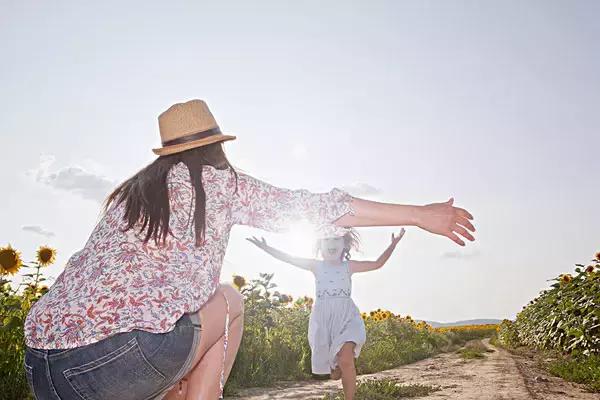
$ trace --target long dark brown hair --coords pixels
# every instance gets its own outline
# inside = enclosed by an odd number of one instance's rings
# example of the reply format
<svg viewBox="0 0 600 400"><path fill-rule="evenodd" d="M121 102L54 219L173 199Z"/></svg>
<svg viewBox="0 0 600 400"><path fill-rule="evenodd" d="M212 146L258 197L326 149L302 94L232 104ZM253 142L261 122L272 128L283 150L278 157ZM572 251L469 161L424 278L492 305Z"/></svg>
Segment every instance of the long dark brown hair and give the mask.
<svg viewBox="0 0 600 400"><path fill-rule="evenodd" d="M133 228L140 221L140 233L145 232L144 244L151 239L158 245L160 241L164 244L169 231L170 206L167 185L167 176L170 169L179 162L183 162L189 170L195 200L194 217L196 245L200 245L204 239L206 220L205 210L206 196L202 181L202 166L208 165L218 169L230 169L237 179L237 173L226 157L221 142L204 146L169 155L161 156L130 178L117 187L106 200L105 211L114 203L118 204L125 203L125 210L124 219L127 223L125 231Z"/></svg>

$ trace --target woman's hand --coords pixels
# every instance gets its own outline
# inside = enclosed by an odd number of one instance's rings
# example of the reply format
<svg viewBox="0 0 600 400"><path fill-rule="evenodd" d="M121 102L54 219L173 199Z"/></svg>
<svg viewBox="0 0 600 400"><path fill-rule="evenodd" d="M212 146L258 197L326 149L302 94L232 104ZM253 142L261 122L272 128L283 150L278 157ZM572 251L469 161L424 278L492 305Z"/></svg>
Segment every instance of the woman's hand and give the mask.
<svg viewBox="0 0 600 400"><path fill-rule="evenodd" d="M264 250L269 246L263 236L259 239L256 237L254 236L250 238L246 238L246 240L247 240L255 245L260 248Z"/></svg>
<svg viewBox="0 0 600 400"><path fill-rule="evenodd" d="M404 228L401 228L401 229L398 235L396 237L392 232L391 243L395 247L403 237L406 231Z"/></svg>
<svg viewBox="0 0 600 400"><path fill-rule="evenodd" d="M472 215L464 209L452 206L454 199L450 198L447 202L441 203L433 203L420 207L419 211L416 217L416 225L421 228L431 233L438 234L449 238L459 245L464 246L464 241L457 235L459 235L471 241L475 240L469 231L475 232L475 228L470 221L473 219Z"/></svg>

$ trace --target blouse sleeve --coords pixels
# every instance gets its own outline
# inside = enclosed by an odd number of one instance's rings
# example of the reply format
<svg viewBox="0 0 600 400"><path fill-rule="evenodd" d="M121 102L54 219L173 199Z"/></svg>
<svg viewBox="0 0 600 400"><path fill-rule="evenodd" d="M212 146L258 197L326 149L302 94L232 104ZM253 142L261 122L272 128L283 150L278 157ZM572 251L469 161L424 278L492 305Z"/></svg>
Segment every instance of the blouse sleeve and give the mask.
<svg viewBox="0 0 600 400"><path fill-rule="evenodd" d="M276 187L267 183L242 173L238 173L238 191L233 195L232 208L232 224L248 225L269 231L280 232L287 230L290 224L301 219L305 219L316 225L329 224L348 213L352 213L351 204L352 197L346 192L337 188L325 193L313 193L306 190L293 190Z"/></svg>

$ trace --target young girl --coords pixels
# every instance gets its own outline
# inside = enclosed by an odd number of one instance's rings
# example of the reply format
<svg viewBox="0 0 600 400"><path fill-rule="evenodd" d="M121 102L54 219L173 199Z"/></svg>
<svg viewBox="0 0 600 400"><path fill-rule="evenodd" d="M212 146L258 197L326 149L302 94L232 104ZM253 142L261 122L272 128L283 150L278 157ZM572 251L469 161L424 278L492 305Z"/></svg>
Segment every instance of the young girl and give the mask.
<svg viewBox="0 0 600 400"><path fill-rule="evenodd" d="M339 228L332 228L322 234L318 244L322 260L298 258L269 246L264 239L248 238L249 241L278 259L314 273L316 281L316 300L310 316L308 334L312 357L312 372L316 374L331 374L332 379L339 379L341 375L345 399L352 400L356 389L356 375L354 359L358 357L366 338L365 326L358 309L351 298L351 277L352 273L376 270L384 265L405 233L404 227L397 236L392 234L391 243L376 261L355 261L350 259L350 250L357 247L358 242L356 233L352 230L346 231L343 236L335 235L335 231L339 232Z"/></svg>

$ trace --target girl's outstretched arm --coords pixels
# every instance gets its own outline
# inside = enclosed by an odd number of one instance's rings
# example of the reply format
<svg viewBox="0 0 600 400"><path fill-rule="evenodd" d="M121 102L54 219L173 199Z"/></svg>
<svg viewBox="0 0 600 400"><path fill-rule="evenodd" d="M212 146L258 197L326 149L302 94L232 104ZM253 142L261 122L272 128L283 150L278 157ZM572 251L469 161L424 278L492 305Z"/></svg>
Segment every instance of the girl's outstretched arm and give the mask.
<svg viewBox="0 0 600 400"><path fill-rule="evenodd" d="M365 272L370 271L381 268L387 261L390 257L399 242L405 234L405 230L403 227L399 233L396 237L393 233L392 236L391 243L386 249L379 257L376 261L350 261L349 264L350 271L353 273L358 272Z"/></svg>
<svg viewBox="0 0 600 400"><path fill-rule="evenodd" d="M276 258L282 261L295 266L303 269L312 271L315 264L317 260L296 257L272 247L267 244L266 240L262 237L259 239L253 236L252 238L247 238L247 240L266 252Z"/></svg>
<svg viewBox="0 0 600 400"><path fill-rule="evenodd" d="M474 232L475 228L470 221L474 218L467 210L453 206L454 199L452 198L443 203L434 203L422 206L382 203L353 197L351 204L353 212L344 215L333 223L338 226L352 227L369 226L416 226L429 232L447 237L462 246L466 245L459 235L471 241L475 240L469 231Z"/></svg>

